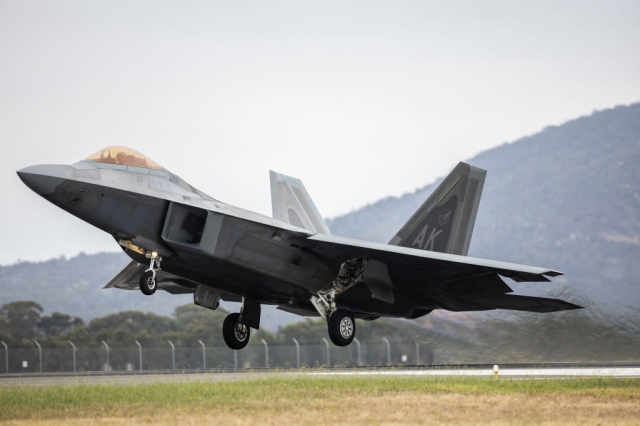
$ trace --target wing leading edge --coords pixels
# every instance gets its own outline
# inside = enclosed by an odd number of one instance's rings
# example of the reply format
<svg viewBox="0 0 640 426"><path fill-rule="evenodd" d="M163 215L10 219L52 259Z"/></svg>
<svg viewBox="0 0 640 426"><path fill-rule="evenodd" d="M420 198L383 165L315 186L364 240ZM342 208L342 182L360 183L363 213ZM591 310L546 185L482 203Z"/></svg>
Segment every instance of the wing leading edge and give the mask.
<svg viewBox="0 0 640 426"><path fill-rule="evenodd" d="M518 282L551 281L546 277L556 277L564 274L551 269L477 258L423 250L357 240L349 238L330 235L317 234L306 239L318 243L314 249L323 251L328 248L336 249L341 252L366 254L381 261L388 258L410 257L419 265L437 265L455 271L458 267L461 269L466 267L489 270Z"/></svg>

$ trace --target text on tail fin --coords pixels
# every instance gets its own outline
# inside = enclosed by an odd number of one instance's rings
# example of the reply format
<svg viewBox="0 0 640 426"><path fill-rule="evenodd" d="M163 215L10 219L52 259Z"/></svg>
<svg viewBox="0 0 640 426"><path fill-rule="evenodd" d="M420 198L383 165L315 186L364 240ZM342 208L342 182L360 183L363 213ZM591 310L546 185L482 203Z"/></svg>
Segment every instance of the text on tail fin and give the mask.
<svg viewBox="0 0 640 426"><path fill-rule="evenodd" d="M388 244L453 254L467 255L486 174L486 171L460 162Z"/></svg>

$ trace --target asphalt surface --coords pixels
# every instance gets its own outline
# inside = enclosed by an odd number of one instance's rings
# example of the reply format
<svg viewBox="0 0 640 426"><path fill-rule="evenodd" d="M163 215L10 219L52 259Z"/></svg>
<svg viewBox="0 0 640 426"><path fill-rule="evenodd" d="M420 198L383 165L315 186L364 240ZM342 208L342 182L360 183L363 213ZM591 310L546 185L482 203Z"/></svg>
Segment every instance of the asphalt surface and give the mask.
<svg viewBox="0 0 640 426"><path fill-rule="evenodd" d="M250 380L274 376L293 377L305 376L312 377L332 377L410 376L489 377L494 377L493 365L477 365L410 366L374 368L362 367L331 369L297 369L209 370L178 370L133 372L129 371L115 372L49 373L9 374L0 374L0 387L21 386L42 386L61 385L68 386L101 384L138 385L154 383L169 383L199 381L219 381ZM557 378L580 377L613 377L640 378L640 363L624 363L604 364L586 363L576 364L555 363L551 364L511 364L499 366L498 378Z"/></svg>

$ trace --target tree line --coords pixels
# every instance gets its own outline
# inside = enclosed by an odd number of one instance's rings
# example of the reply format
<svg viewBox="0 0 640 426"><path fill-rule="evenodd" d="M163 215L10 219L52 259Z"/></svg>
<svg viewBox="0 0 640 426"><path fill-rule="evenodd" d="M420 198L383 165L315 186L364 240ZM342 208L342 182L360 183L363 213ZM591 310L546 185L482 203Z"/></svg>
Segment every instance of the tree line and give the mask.
<svg viewBox="0 0 640 426"><path fill-rule="evenodd" d="M53 348L68 347L71 340L78 347L99 348L104 340L114 347L136 347L136 341L146 347L165 347L168 340L181 347L197 347L201 339L207 346L224 346L221 329L224 319L229 312L221 307L214 311L191 304L177 306L172 316L163 316L152 313L129 310L96 318L87 323L81 319L65 313L55 312L50 315L42 315L44 308L36 301L18 301L4 304L0 309L0 339L13 348L33 348L35 339L44 347ZM291 345L294 337L301 345L322 343L322 338L327 338L327 323L320 319L306 319L295 323L288 324L273 332L266 329L253 330L249 345L261 345L262 338L271 345ZM410 341L418 326L391 321L365 321L357 320L357 336L362 342L379 343L384 335L392 341Z"/></svg>

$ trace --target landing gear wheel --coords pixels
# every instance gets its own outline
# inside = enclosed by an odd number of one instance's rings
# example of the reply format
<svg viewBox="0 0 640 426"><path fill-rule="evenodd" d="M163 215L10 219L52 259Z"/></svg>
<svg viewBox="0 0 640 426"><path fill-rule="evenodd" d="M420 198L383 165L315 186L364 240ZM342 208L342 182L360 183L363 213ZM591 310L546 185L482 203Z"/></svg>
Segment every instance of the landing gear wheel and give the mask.
<svg viewBox="0 0 640 426"><path fill-rule="evenodd" d="M143 294L148 295L152 295L157 291L157 286L155 274L151 271L147 271L140 276L140 281L139 285L141 290Z"/></svg>
<svg viewBox="0 0 640 426"><path fill-rule="evenodd" d="M350 344L355 337L356 331L356 325L354 317L352 314L344 310L338 309L330 317L328 323L329 337L334 344L338 346L346 346Z"/></svg>
<svg viewBox="0 0 640 426"><path fill-rule="evenodd" d="M244 324L239 323L240 313L230 313L225 319L223 325L223 337L225 342L229 348L237 350L244 348L248 343L250 336L250 328Z"/></svg>

